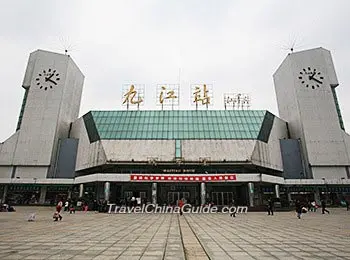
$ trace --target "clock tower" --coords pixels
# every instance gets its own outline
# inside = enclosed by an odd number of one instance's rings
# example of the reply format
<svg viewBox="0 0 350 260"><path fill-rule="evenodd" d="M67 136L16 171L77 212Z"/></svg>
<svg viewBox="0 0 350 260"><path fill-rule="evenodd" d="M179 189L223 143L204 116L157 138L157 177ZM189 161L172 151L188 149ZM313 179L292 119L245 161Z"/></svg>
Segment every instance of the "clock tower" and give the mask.
<svg viewBox="0 0 350 260"><path fill-rule="evenodd" d="M2 144L0 156L0 178L40 179L50 177L54 177L56 162L61 141L69 137L71 123L77 119L79 113L84 77L82 73L69 55L65 55L41 50L37 50L30 54L22 86L25 91L23 102L17 126L16 133L14 134Z"/></svg>
<svg viewBox="0 0 350 260"><path fill-rule="evenodd" d="M304 167L304 171L301 175L308 178L323 179L339 179L349 177L350 154L350 139L349 135L345 133L342 119L336 95L336 88L339 84L337 78L330 51L320 48L303 51L289 54L282 63L273 76L279 111L281 118L287 121L291 139L299 139Z"/></svg>

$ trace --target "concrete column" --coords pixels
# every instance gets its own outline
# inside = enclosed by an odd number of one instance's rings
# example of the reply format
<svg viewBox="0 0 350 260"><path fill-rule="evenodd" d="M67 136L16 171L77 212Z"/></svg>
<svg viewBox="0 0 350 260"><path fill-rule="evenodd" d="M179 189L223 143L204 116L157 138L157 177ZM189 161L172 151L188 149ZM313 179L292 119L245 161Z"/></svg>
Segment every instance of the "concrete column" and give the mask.
<svg viewBox="0 0 350 260"><path fill-rule="evenodd" d="M315 192L314 196L315 194L315 201L317 205L320 205L321 203L321 199L320 192L319 188L316 188Z"/></svg>
<svg viewBox="0 0 350 260"><path fill-rule="evenodd" d="M248 183L248 187L249 201L249 205L250 207L254 207L254 183L250 183L252 182Z"/></svg>
<svg viewBox="0 0 350 260"><path fill-rule="evenodd" d="M46 195L47 191L47 187L45 186L41 186L40 191L39 205L40 204L44 204L45 202Z"/></svg>
<svg viewBox="0 0 350 260"><path fill-rule="evenodd" d="M107 202L109 201L110 193L110 182L105 182L104 187L104 198Z"/></svg>
<svg viewBox="0 0 350 260"><path fill-rule="evenodd" d="M279 200L280 196L280 191L279 186L277 183L275 186L275 194L276 198L278 198Z"/></svg>
<svg viewBox="0 0 350 260"><path fill-rule="evenodd" d="M206 203L206 186L204 182L202 182L201 185L201 194L200 192L201 196L201 205L207 204Z"/></svg>
<svg viewBox="0 0 350 260"><path fill-rule="evenodd" d="M80 184L79 191L79 198L83 197L84 193L84 184Z"/></svg>
<svg viewBox="0 0 350 260"><path fill-rule="evenodd" d="M290 204L292 200L291 194L289 190L287 192L287 197L289 205L290 205Z"/></svg>
<svg viewBox="0 0 350 260"><path fill-rule="evenodd" d="M152 204L157 204L157 183L152 183Z"/></svg>
<svg viewBox="0 0 350 260"><path fill-rule="evenodd" d="M68 190L67 199L71 199L72 190L70 189Z"/></svg>
<svg viewBox="0 0 350 260"><path fill-rule="evenodd" d="M5 185L2 198L2 202L3 204L6 200L8 188L8 185Z"/></svg>

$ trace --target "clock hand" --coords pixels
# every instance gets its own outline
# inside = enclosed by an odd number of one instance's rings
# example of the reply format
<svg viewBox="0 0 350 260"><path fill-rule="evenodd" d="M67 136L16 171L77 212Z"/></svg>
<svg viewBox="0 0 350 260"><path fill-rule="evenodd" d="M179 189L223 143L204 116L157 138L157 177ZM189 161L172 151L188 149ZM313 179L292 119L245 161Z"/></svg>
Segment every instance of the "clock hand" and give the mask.
<svg viewBox="0 0 350 260"><path fill-rule="evenodd" d="M310 77L309 75L309 80L313 79L314 75L315 77L316 72L314 72Z"/></svg>
<svg viewBox="0 0 350 260"><path fill-rule="evenodd" d="M53 81L49 78L47 78L47 82L48 81L56 85L57 85L57 83Z"/></svg>
<svg viewBox="0 0 350 260"><path fill-rule="evenodd" d="M314 78L311 79L317 82L317 83L322 84L322 82Z"/></svg>
<svg viewBox="0 0 350 260"><path fill-rule="evenodd" d="M52 74L48 77L45 77L45 82L49 81L54 75L54 73Z"/></svg>

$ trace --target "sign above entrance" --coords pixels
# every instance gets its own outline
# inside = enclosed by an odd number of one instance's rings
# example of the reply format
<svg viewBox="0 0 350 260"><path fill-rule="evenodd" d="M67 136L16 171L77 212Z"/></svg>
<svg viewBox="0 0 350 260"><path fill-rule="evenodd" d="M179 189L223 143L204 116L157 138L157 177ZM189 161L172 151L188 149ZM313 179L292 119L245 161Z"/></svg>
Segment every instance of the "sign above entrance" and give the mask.
<svg viewBox="0 0 350 260"><path fill-rule="evenodd" d="M213 175L161 175L149 175L135 174L131 174L130 177L130 181L143 182L217 182L236 181L236 176L235 174Z"/></svg>

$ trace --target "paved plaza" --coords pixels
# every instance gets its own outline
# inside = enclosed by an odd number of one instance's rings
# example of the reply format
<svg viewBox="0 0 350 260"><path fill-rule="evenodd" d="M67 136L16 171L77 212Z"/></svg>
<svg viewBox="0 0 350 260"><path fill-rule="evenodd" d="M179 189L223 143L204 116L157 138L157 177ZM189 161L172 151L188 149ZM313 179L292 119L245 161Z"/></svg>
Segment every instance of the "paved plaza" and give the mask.
<svg viewBox="0 0 350 260"><path fill-rule="evenodd" d="M323 215L319 212L305 214L299 221L293 212L277 212L273 217L261 212L255 212L239 215L235 218L231 218L228 214L186 214L182 217L175 214L107 214L90 212L86 213L80 212L70 215L64 212L62 222L53 222L52 215L54 208L17 207L17 212L11 213L0 213L0 259L96 259L106 260L110 259L127 260L140 259L144 260L171 259L273 259L350 259L350 213L343 209L331 209L331 214ZM28 214L36 211L36 222L27 222Z"/></svg>

